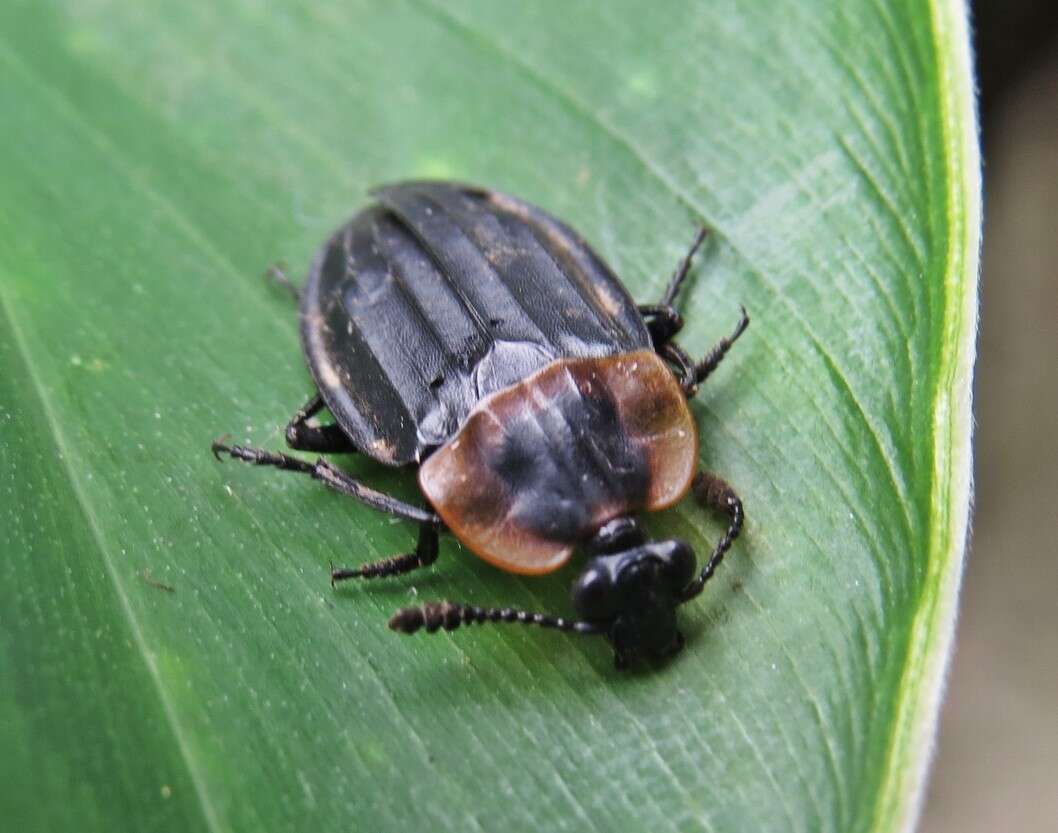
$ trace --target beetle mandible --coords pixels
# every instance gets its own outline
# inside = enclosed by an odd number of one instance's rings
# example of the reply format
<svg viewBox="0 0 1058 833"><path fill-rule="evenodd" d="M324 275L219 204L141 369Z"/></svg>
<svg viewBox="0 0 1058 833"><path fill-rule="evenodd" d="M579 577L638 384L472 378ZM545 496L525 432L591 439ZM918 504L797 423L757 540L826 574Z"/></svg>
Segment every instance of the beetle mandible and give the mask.
<svg viewBox="0 0 1058 833"><path fill-rule="evenodd" d="M684 323L674 305L693 258L707 234L701 228L658 303L637 306L614 273L577 233L540 209L497 191L448 182L410 181L377 188L374 203L336 231L317 253L303 289L298 292L301 342L317 392L286 427L286 442L292 449L322 453L362 453L386 465L415 467L428 508L411 505L368 487L321 458L312 463L281 453L214 441L213 454L308 475L364 504L420 525L416 551L351 568L331 569L332 582L400 575L435 562L440 531L449 531L477 556L510 573L541 574L557 570L581 546L591 556L571 589L576 618L442 601L397 610L389 627L408 634L487 622L515 622L608 638L620 667L637 658L657 659L679 652L683 645L675 608L698 596L743 528L743 503L724 479L697 471L698 433L687 403L750 323L744 307L735 330L696 362L673 339ZM647 541L634 513L669 508L689 492L728 517L728 527L699 572L692 549L681 540ZM326 407L334 424L313 419Z"/></svg>

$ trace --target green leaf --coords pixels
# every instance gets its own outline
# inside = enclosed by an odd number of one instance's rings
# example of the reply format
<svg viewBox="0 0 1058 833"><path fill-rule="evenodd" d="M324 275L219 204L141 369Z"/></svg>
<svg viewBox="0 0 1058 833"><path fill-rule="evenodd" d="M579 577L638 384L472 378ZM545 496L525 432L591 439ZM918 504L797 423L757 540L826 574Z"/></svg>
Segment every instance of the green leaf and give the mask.
<svg viewBox="0 0 1058 833"><path fill-rule="evenodd" d="M951 632L967 522L979 208L978 163L965 9L955 0L752 3L384 2L206 3L8 0L0 11L0 643L0 813L12 830L723 830L906 831L917 816ZM394 608L428 597L565 612L572 569L538 580L504 575L447 541L437 566L422 574L332 592L326 568L407 550L415 532L299 477L213 461L208 443L222 433L278 450L285 421L310 393L290 304L259 277L277 259L302 274L317 243L364 202L372 184L419 175L467 179L517 194L569 221L597 246L642 301L655 300L700 222L714 230L684 301L683 346L700 355L748 308L754 323L695 401L703 464L733 482L746 500L748 527L705 594L681 613L689 649L665 667L618 674L603 641L500 625L404 639L384 628ZM702 558L723 527L689 502L650 520L653 531L687 538ZM347 469L377 486L416 500L413 477L349 457Z"/></svg>

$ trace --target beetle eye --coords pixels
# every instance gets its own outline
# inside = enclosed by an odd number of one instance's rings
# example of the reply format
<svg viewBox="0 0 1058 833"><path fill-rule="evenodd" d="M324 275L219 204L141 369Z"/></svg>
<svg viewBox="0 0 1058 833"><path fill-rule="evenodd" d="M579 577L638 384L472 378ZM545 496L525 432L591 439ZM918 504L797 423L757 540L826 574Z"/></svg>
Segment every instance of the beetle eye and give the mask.
<svg viewBox="0 0 1058 833"><path fill-rule="evenodd" d="M573 586L572 595L573 606L580 617L590 621L604 621L612 618L616 610L615 592L609 571L589 562L588 566Z"/></svg>
<svg viewBox="0 0 1058 833"><path fill-rule="evenodd" d="M685 589L692 579L696 566L695 556L691 548L682 541L673 540L666 543L666 551L661 554L662 566L662 573L669 584L672 591L677 593Z"/></svg>

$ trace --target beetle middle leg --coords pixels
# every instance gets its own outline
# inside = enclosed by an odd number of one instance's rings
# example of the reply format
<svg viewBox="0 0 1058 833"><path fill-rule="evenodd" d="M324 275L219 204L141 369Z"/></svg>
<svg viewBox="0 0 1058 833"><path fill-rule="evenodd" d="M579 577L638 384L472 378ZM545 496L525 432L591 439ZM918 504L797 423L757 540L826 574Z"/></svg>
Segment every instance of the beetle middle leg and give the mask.
<svg viewBox="0 0 1058 833"><path fill-rule="evenodd" d="M740 305L741 315L739 321L731 334L719 340L701 361L695 363L695 381L698 385L705 380L719 364L735 341L744 333L749 324L750 320L745 307Z"/></svg>
<svg viewBox="0 0 1058 833"><path fill-rule="evenodd" d="M675 367L675 372L679 378L681 387L689 399L697 393L698 387L718 366L736 340L745 332L750 320L745 308L740 306L741 314L739 321L731 334L720 339L710 350L702 360L695 362L689 356L676 342L669 342L656 350L660 355Z"/></svg>
<svg viewBox="0 0 1058 833"><path fill-rule="evenodd" d="M277 452L238 445L226 445L222 438L213 442L211 449L216 459L221 460L221 454L225 454L234 459L260 466L270 466L282 470L303 473L339 492L351 496L367 506L410 521L441 527L443 522L435 513L425 510L373 489L346 474L321 457L312 463Z"/></svg>

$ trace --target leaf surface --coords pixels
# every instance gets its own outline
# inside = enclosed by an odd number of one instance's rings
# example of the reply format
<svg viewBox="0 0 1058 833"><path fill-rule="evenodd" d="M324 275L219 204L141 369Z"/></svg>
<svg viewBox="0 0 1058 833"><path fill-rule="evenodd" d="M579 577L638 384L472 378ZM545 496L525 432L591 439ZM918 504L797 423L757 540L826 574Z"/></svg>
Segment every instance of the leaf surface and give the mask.
<svg viewBox="0 0 1058 833"><path fill-rule="evenodd" d="M969 496L969 384L976 318L977 154L964 9L955 1L734 3L637 3L333 2L122 3L5 3L0 24L0 523L4 528L0 581L0 804L18 829L706 830L862 831L907 829L916 814L954 615ZM749 308L754 323L695 401L703 465L734 483L746 501L747 529L705 594L681 614L689 649L664 668L619 675L603 642L500 625L404 640L384 628L393 609L429 597L565 612L573 569L539 580L503 575L448 541L431 571L332 592L327 562L354 564L408 549L415 532L302 478L213 461L208 443L219 434L278 450L286 420L311 392L290 304L259 277L277 259L302 274L316 246L384 181L417 176L453 177L516 193L570 222L594 244L643 303L656 299L700 223L714 230L684 298L683 346L700 355ZM686 538L704 558L721 524L688 503L649 521L654 534ZM347 457L348 471L406 499L418 499L410 475Z"/></svg>

